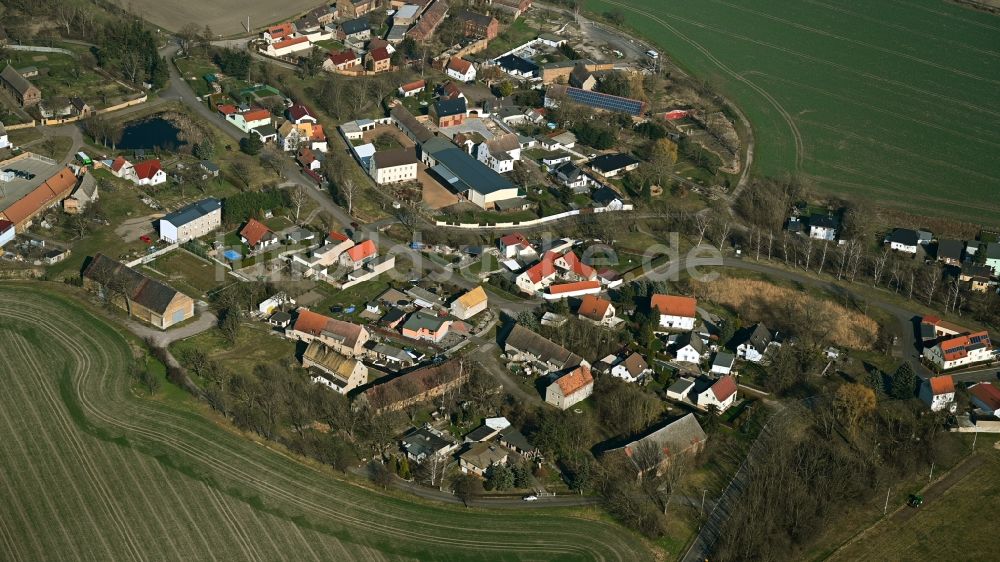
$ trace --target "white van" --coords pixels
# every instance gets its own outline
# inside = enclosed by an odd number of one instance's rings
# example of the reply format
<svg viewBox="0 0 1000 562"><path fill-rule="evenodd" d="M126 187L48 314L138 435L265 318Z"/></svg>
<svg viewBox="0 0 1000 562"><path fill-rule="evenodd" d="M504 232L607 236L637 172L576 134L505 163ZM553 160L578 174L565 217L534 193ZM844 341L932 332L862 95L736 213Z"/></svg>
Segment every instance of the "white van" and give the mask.
<svg viewBox="0 0 1000 562"><path fill-rule="evenodd" d="M650 50L646 51L647 56L655 60L659 58L659 54L657 51L653 50Z"/></svg>

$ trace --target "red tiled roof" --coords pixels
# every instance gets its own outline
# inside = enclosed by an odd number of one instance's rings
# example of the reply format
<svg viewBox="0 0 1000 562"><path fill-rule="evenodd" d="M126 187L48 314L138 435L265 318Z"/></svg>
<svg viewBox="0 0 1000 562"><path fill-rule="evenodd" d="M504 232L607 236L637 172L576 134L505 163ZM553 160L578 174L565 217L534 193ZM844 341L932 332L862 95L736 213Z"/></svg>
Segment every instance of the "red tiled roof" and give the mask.
<svg viewBox="0 0 1000 562"><path fill-rule="evenodd" d="M986 347L990 345L988 332L984 331L953 337L939 342L939 346L945 361L954 361L968 356L968 347L974 343L985 343Z"/></svg>
<svg viewBox="0 0 1000 562"><path fill-rule="evenodd" d="M651 299L650 309L659 309L661 315L677 316L681 317L692 318L696 317L697 300L693 298L680 296L671 296L658 294L654 294Z"/></svg>
<svg viewBox="0 0 1000 562"><path fill-rule="evenodd" d="M426 83L425 80L418 80L403 85L399 88L405 92L407 92L421 89L426 87Z"/></svg>
<svg viewBox="0 0 1000 562"><path fill-rule="evenodd" d="M604 318L611 304L611 302L594 295L585 295L578 310L578 314L595 321L599 321Z"/></svg>
<svg viewBox="0 0 1000 562"><path fill-rule="evenodd" d="M317 336L324 332L344 337L344 344L349 347L353 347L364 329L358 325L338 320L332 319L304 308L300 308L297 312L298 316L293 327L295 331Z"/></svg>
<svg viewBox="0 0 1000 562"><path fill-rule="evenodd" d="M221 104L217 106L217 110L224 115L236 114L237 108L233 105L229 104Z"/></svg>
<svg viewBox="0 0 1000 562"><path fill-rule="evenodd" d="M64 168L56 174L6 208L3 212L7 220L19 225L29 219L56 200L66 198L76 183L76 177L69 168Z"/></svg>
<svg viewBox="0 0 1000 562"><path fill-rule="evenodd" d="M162 169L160 161L157 159L151 159L135 164L133 167L137 177L140 179L151 179L156 173Z"/></svg>
<svg viewBox="0 0 1000 562"><path fill-rule="evenodd" d="M0 220L0 233L4 233L10 229L14 228L15 224L10 221L6 220Z"/></svg>
<svg viewBox="0 0 1000 562"><path fill-rule="evenodd" d="M357 262L373 256L377 254L377 247L372 240L366 240L347 250L346 253L353 261Z"/></svg>
<svg viewBox="0 0 1000 562"><path fill-rule="evenodd" d="M309 41L307 37L297 37L276 42L272 45L274 49L280 49L289 47L297 44L306 43Z"/></svg>
<svg viewBox="0 0 1000 562"><path fill-rule="evenodd" d="M737 386L732 376L727 375L721 378L712 385L711 389L716 398L717 401L722 402L726 400L737 391Z"/></svg>
<svg viewBox="0 0 1000 562"><path fill-rule="evenodd" d="M257 245L267 233L271 232L269 228L255 219L250 219L240 232L240 236L244 238L247 244L252 247Z"/></svg>
<svg viewBox="0 0 1000 562"><path fill-rule="evenodd" d="M456 71L461 74L466 74L471 66L473 66L471 62L466 60L459 57L452 57L449 62L448 68Z"/></svg>
<svg viewBox="0 0 1000 562"><path fill-rule="evenodd" d="M305 117L312 117L310 110L306 106L302 104L293 104L288 110L289 118L293 120L293 121L297 121Z"/></svg>
<svg viewBox="0 0 1000 562"><path fill-rule="evenodd" d="M556 269L554 263L554 259L549 258L548 254L545 255L542 260L527 270L526 273L529 279L536 284L542 281L542 279L556 275Z"/></svg>
<svg viewBox="0 0 1000 562"><path fill-rule="evenodd" d="M123 156L119 156L115 158L112 164L111 169L113 172L117 172L121 170L124 165L128 163L128 162Z"/></svg>
<svg viewBox="0 0 1000 562"><path fill-rule="evenodd" d="M255 108L257 109L252 109L242 114L245 121L254 121L266 119L270 118L270 113L267 109L259 108Z"/></svg>
<svg viewBox="0 0 1000 562"><path fill-rule="evenodd" d="M588 385L593 383L593 378L589 367L585 365L581 365L555 381L559 386L564 397L569 396L579 391Z"/></svg>
<svg viewBox="0 0 1000 562"><path fill-rule="evenodd" d="M944 394L953 393L955 392L955 388L953 378L949 375L930 377L928 380L931 390L931 394L935 396Z"/></svg>
<svg viewBox="0 0 1000 562"><path fill-rule="evenodd" d="M386 47L380 47L369 51L368 55L372 60L376 61L380 61L392 58Z"/></svg>
<svg viewBox="0 0 1000 562"><path fill-rule="evenodd" d="M328 239L334 240L339 242L343 242L349 240L349 237L342 233L334 231L330 231L328 234Z"/></svg>
<svg viewBox="0 0 1000 562"><path fill-rule="evenodd" d="M983 382L970 387L969 392L987 406L993 409L994 411L1000 409L1000 389L987 382Z"/></svg>
<svg viewBox="0 0 1000 562"><path fill-rule="evenodd" d="M600 289L600 281L582 281L580 282L568 283L549 286L549 294L559 294L585 290Z"/></svg>
<svg viewBox="0 0 1000 562"><path fill-rule="evenodd" d="M324 131L322 125L317 124L312 126L312 135L311 140L316 141L321 141L326 140L326 136Z"/></svg>
<svg viewBox="0 0 1000 562"><path fill-rule="evenodd" d="M934 325L938 324L942 320L938 317L933 315L927 315L922 318L922 322L928 324Z"/></svg>
<svg viewBox="0 0 1000 562"><path fill-rule="evenodd" d="M519 244L527 248L531 246L525 236L519 232L506 235L500 238L500 244L503 246L513 246Z"/></svg>
<svg viewBox="0 0 1000 562"><path fill-rule="evenodd" d="M280 38L289 35L293 33L292 24L288 22L272 26L267 29L267 33L273 38Z"/></svg>
<svg viewBox="0 0 1000 562"><path fill-rule="evenodd" d="M588 279L592 278L596 276L596 271L589 266L581 262L574 252L571 251L562 256L573 272L582 277Z"/></svg>
<svg viewBox="0 0 1000 562"><path fill-rule="evenodd" d="M328 54L328 57L334 65L340 66L349 62L356 61L357 56L352 49L345 50L334 53L332 52Z"/></svg>

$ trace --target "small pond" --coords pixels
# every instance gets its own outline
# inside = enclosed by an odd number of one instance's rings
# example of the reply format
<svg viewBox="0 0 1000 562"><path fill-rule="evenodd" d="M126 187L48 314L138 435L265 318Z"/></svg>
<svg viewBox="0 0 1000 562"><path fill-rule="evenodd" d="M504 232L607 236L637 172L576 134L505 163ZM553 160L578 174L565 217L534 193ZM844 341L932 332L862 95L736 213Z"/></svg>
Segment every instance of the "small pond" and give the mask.
<svg viewBox="0 0 1000 562"><path fill-rule="evenodd" d="M143 120L126 123L122 131L121 141L116 146L120 149L144 149L148 150L159 149L174 151L186 143L179 140L180 130L172 123L160 117L153 117Z"/></svg>

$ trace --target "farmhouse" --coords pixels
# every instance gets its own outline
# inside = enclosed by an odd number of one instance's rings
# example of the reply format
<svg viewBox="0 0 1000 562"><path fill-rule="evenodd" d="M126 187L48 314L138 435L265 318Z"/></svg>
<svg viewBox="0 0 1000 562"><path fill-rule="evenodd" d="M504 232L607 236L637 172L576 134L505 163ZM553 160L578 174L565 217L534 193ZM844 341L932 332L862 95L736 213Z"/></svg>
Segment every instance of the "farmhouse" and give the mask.
<svg viewBox="0 0 1000 562"><path fill-rule="evenodd" d="M361 65L361 57L355 53L351 48L336 52L330 52L323 64L324 70L331 72L341 70L347 70L353 67Z"/></svg>
<svg viewBox="0 0 1000 562"><path fill-rule="evenodd" d="M313 340L308 346L303 355L302 362L303 367L311 371L311 378L314 383L321 384L341 394L345 394L367 382L368 370L366 366L358 360L338 353L318 340Z"/></svg>
<svg viewBox="0 0 1000 562"><path fill-rule="evenodd" d="M504 340L504 353L510 361L526 361L540 365L545 373L564 371L582 365L590 365L587 361L566 349L516 323Z"/></svg>
<svg viewBox="0 0 1000 562"><path fill-rule="evenodd" d="M452 57L449 61L445 69L446 74L453 79L466 83L476 80L477 72L475 66L470 61L457 57Z"/></svg>
<svg viewBox="0 0 1000 562"><path fill-rule="evenodd" d="M513 170L515 162L520 160L521 152L521 145L517 135L513 133L507 133L493 138L479 144L476 148L476 158L498 173L506 173Z"/></svg>
<svg viewBox="0 0 1000 562"><path fill-rule="evenodd" d="M650 309L657 312L660 316L659 327L667 329L688 331L693 330L697 313L697 302L694 298L679 296L671 296L659 294L654 294L651 299Z"/></svg>
<svg viewBox="0 0 1000 562"><path fill-rule="evenodd" d="M329 318L325 316L312 312L305 308L298 308L296 321L291 328L286 330L286 337L304 342L320 341L338 353L351 357L357 357L362 355L365 343L370 339L370 334L364 327L346 322Z"/></svg>
<svg viewBox="0 0 1000 562"><path fill-rule="evenodd" d="M412 148L399 148L397 149L376 152L371 161L370 174L377 184L381 185L416 180L418 170L418 161L415 152Z"/></svg>
<svg viewBox="0 0 1000 562"><path fill-rule="evenodd" d="M0 86L12 96L18 103L22 107L30 107L39 104L42 99L41 91L27 80L16 70L8 64L0 73Z"/></svg>
<svg viewBox="0 0 1000 562"><path fill-rule="evenodd" d="M128 314L161 329L166 329L194 316L194 300L161 282L150 278L102 254L96 254L83 272L84 287L99 293L117 306L126 310Z"/></svg>
<svg viewBox="0 0 1000 562"><path fill-rule="evenodd" d="M920 387L920 399L926 403L932 411L940 411L948 407L955 400L955 387L953 378L948 375L927 378Z"/></svg>
<svg viewBox="0 0 1000 562"><path fill-rule="evenodd" d="M378 249L373 240L366 240L349 248L339 255L339 259L340 263L351 271L355 271L362 268L368 262L378 257Z"/></svg>
<svg viewBox="0 0 1000 562"><path fill-rule="evenodd" d="M26 152L0 163L0 187L3 195L0 199L0 219L13 223L18 232L22 232L30 226L35 218L46 210L57 205L72 193L79 180L70 168L58 165L52 160Z"/></svg>
<svg viewBox="0 0 1000 562"><path fill-rule="evenodd" d="M159 231L161 239L169 243L182 243L206 235L221 226L222 218L222 203L216 198L207 198L182 208L165 216L159 220Z"/></svg>
<svg viewBox="0 0 1000 562"><path fill-rule="evenodd" d="M440 100L434 103L431 107L430 115L438 127L445 127L458 126L463 124L467 115L467 109L466 100L463 96L457 98Z"/></svg>
<svg viewBox="0 0 1000 562"><path fill-rule="evenodd" d="M384 72L391 69L391 55L385 46L370 50L365 56L365 62L367 69L375 73Z"/></svg>
<svg viewBox="0 0 1000 562"><path fill-rule="evenodd" d="M582 299L577 311L578 317L600 325L610 326L616 323L616 312L614 307L610 301L601 298L594 295L587 295Z"/></svg>
<svg viewBox="0 0 1000 562"><path fill-rule="evenodd" d="M459 388L468 381L470 374L463 366L462 362L454 359L442 363L418 369L368 388L359 398L365 400L378 413L401 410L411 405L433 399L445 393Z"/></svg>
<svg viewBox="0 0 1000 562"><path fill-rule="evenodd" d="M499 21L495 18L491 16L466 10L461 10L455 15L466 37L482 37L492 41L499 34Z"/></svg>
<svg viewBox="0 0 1000 562"><path fill-rule="evenodd" d="M620 448L607 451L605 455L623 454L635 468L639 478L650 471L660 476L672 461L683 456L694 455L703 450L708 437L694 415L689 413L684 416L649 434Z"/></svg>
<svg viewBox="0 0 1000 562"><path fill-rule="evenodd" d="M891 250L912 254L916 254L918 245L918 235L916 231L909 229L896 228L885 238L885 243L889 244Z"/></svg>
<svg viewBox="0 0 1000 562"><path fill-rule="evenodd" d="M150 159L138 163L133 166L133 180L135 184L153 186L162 184L167 181L167 176L162 167L161 162L157 159Z"/></svg>
<svg viewBox="0 0 1000 562"><path fill-rule="evenodd" d="M406 97L411 97L420 93L424 92L426 88L426 84L425 80L418 80L416 81L401 85L398 90L399 95Z"/></svg>
<svg viewBox="0 0 1000 562"><path fill-rule="evenodd" d="M546 388L545 402L564 410L591 396L593 392L594 380L588 365L582 364L568 373L563 375L558 378Z"/></svg>

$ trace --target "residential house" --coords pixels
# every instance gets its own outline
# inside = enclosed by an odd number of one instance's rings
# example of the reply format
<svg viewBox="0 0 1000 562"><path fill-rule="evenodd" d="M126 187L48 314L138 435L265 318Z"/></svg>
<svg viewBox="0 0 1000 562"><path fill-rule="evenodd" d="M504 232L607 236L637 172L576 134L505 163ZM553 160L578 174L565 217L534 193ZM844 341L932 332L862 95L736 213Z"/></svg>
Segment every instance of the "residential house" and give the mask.
<svg viewBox="0 0 1000 562"><path fill-rule="evenodd" d="M496 18L489 15L465 10L461 10L455 16L466 37L481 37L490 41L496 38L499 32L499 22Z"/></svg>
<svg viewBox="0 0 1000 562"><path fill-rule="evenodd" d="M690 331L682 334L677 338L674 346L675 350L674 353L677 361L695 364L700 364L706 352L706 346L700 335Z"/></svg>
<svg viewBox="0 0 1000 562"><path fill-rule="evenodd" d="M445 127L458 126L463 124L467 115L467 107L465 98L455 98L457 99L439 100L432 105L430 114L433 121L438 127Z"/></svg>
<svg viewBox="0 0 1000 562"><path fill-rule="evenodd" d="M529 362L540 366L544 373L559 372L575 368L581 365L590 365L587 361L574 353L516 323L505 338L503 348L508 360L513 361Z"/></svg>
<svg viewBox="0 0 1000 562"><path fill-rule="evenodd" d="M686 400L695 386L695 381L691 379L683 377L680 377L668 387L666 393L667 397L675 400L682 401Z"/></svg>
<svg viewBox="0 0 1000 562"><path fill-rule="evenodd" d="M918 236L916 231L910 229L896 228L885 238L884 243L889 244L891 250L912 254L916 254L918 245Z"/></svg>
<svg viewBox="0 0 1000 562"><path fill-rule="evenodd" d="M12 96L20 106L26 108L39 104L42 100L42 96L41 91L27 80L16 70L8 64L0 73L0 86Z"/></svg>
<svg viewBox="0 0 1000 562"><path fill-rule="evenodd" d="M275 57L284 57L294 53L309 50L313 47L307 36L298 36L268 44L264 51L268 56Z"/></svg>
<svg viewBox="0 0 1000 562"><path fill-rule="evenodd" d="M694 414L689 413L684 416L649 434L620 448L607 451L606 455L624 454L635 469L638 479L651 472L659 476L678 458L696 455L703 450L707 441L707 435L698 422Z"/></svg>
<svg viewBox="0 0 1000 562"><path fill-rule="evenodd" d="M98 253L86 267L82 275L84 287L104 294L117 306L126 310L129 316L137 318L158 328L165 329L182 322L194 316L194 302L192 298L113 259Z"/></svg>
<svg viewBox="0 0 1000 562"><path fill-rule="evenodd" d="M697 399L697 405L706 408L716 407L717 413L722 413L732 406L736 399L737 389L737 384L732 376L727 375L720 378L716 381L710 387L698 394Z"/></svg>
<svg viewBox="0 0 1000 562"><path fill-rule="evenodd" d="M602 286L600 281L595 280L591 281L578 281L574 282L550 285L547 290L542 296L545 300L554 300L599 294L602 290Z"/></svg>
<svg viewBox="0 0 1000 562"><path fill-rule="evenodd" d="M315 172L321 169L325 158L321 152L315 152L309 147L302 146L297 151L296 156L296 160L303 169Z"/></svg>
<svg viewBox="0 0 1000 562"><path fill-rule="evenodd" d="M990 382L981 382L969 388L969 394L973 405L985 412L992 417L1000 417L1000 390Z"/></svg>
<svg viewBox="0 0 1000 562"><path fill-rule="evenodd" d="M79 97L71 97L70 102L73 114L77 116L84 117L90 115L92 111L92 107Z"/></svg>
<svg viewBox="0 0 1000 562"><path fill-rule="evenodd" d="M418 286L413 286L405 290L407 295L411 297L415 306L426 309L438 309L443 308L443 301L441 297L434 293Z"/></svg>
<svg viewBox="0 0 1000 562"><path fill-rule="evenodd" d="M535 63L513 54L507 54L495 60L496 65L502 70L513 77L520 79L529 79L537 75L539 68Z"/></svg>
<svg viewBox="0 0 1000 562"><path fill-rule="evenodd" d="M464 452L459 455L459 465L463 473L471 473L483 477L490 467L498 465L505 465L508 461L509 455L509 451L498 444L486 442L479 442L473 444Z"/></svg>
<svg viewBox="0 0 1000 562"><path fill-rule="evenodd" d="M985 265L993 270L993 275L1000 276L1000 242L991 242L987 244L985 258Z"/></svg>
<svg viewBox="0 0 1000 562"><path fill-rule="evenodd" d="M80 176L80 180L77 186L67 198L63 200L63 210L68 214L78 214L83 212L90 204L99 200L99 191L97 182L92 173L85 172Z"/></svg>
<svg viewBox="0 0 1000 562"><path fill-rule="evenodd" d="M651 299L650 309L657 312L660 316L659 325L661 329L690 331L694 329L697 312L697 302L694 298L679 296L671 296L659 294L654 294Z"/></svg>
<svg viewBox="0 0 1000 562"><path fill-rule="evenodd" d="M735 363L735 356L731 353L721 351L716 353L711 368L711 373L719 375L727 375L731 374Z"/></svg>
<svg viewBox="0 0 1000 562"><path fill-rule="evenodd" d="M209 177L218 177L220 171L220 167L216 164L208 160L203 160L199 162L199 168L207 175L202 178Z"/></svg>
<svg viewBox="0 0 1000 562"><path fill-rule="evenodd" d="M413 148L400 148L376 152L372 158L369 171L372 178L380 185L416 180L418 172L418 160Z"/></svg>
<svg viewBox="0 0 1000 562"><path fill-rule="evenodd" d="M751 328L744 330L734 338L736 354L738 358L754 363L758 363L762 361L769 348L773 345L778 345L775 339L775 335L762 323L757 323Z"/></svg>
<svg viewBox="0 0 1000 562"><path fill-rule="evenodd" d="M506 173L513 170L515 162L520 160L521 152L521 146L517 135L513 133L506 133L495 137L479 144L476 149L476 158L498 173Z"/></svg>
<svg viewBox="0 0 1000 562"><path fill-rule="evenodd" d="M630 155L621 153L615 153L598 156L589 162L589 166L600 175L607 178L613 178L638 168L640 162Z"/></svg>
<svg viewBox="0 0 1000 562"><path fill-rule="evenodd" d="M478 314L486 309L488 305L488 299L487 294L482 286L478 286L473 289L465 293L453 302L450 309L452 315L462 320L466 320Z"/></svg>
<svg viewBox="0 0 1000 562"><path fill-rule="evenodd" d="M229 113L225 115L226 120L245 133L249 134L253 130L271 124L271 115L269 110L261 108L253 108L246 111Z"/></svg>
<svg viewBox="0 0 1000 562"><path fill-rule="evenodd" d="M435 457L443 459L459 446L452 439L442 432L428 425L427 426L410 430L401 440L401 447L409 460L420 463L428 459Z"/></svg>
<svg viewBox="0 0 1000 562"><path fill-rule="evenodd" d="M449 80L438 86L435 93L439 100L451 100L459 98L467 98L460 88L454 80Z"/></svg>
<svg viewBox="0 0 1000 562"><path fill-rule="evenodd" d="M968 284L969 289L978 292L985 292L989 290L993 283L991 279L993 275L993 269L986 265L979 265L969 261L962 262L962 264L959 276L960 281Z"/></svg>
<svg viewBox="0 0 1000 562"><path fill-rule="evenodd" d="M251 218L240 231L239 235L242 242L253 252L257 252L277 244L279 240L276 234L270 230L267 226L255 219Z"/></svg>
<svg viewBox="0 0 1000 562"><path fill-rule="evenodd" d="M269 44L271 44L288 39L294 36L296 32L296 29L294 24L290 22L285 22L280 24L269 26L262 34L264 40Z"/></svg>
<svg viewBox="0 0 1000 562"><path fill-rule="evenodd" d="M297 103L290 106L286 111L286 116L289 121L297 125L307 123L313 124L314 125L318 123L317 119L312 113L306 105L299 103Z"/></svg>
<svg viewBox="0 0 1000 562"><path fill-rule="evenodd" d="M361 268L368 262L378 257L378 248L374 241L370 240L365 240L345 250L339 257L340 264L347 268L350 271L355 271Z"/></svg>
<svg viewBox="0 0 1000 562"><path fill-rule="evenodd" d="M835 216L815 214L810 217L808 222L809 230L809 236L814 239L830 241L836 240L839 223Z"/></svg>
<svg viewBox="0 0 1000 562"><path fill-rule="evenodd" d="M546 388L545 401L550 404L562 410L567 409L591 396L593 392L594 381L589 365L582 364L571 371L559 377Z"/></svg>
<svg viewBox="0 0 1000 562"><path fill-rule="evenodd" d="M365 56L365 62L367 69L375 73L383 72L391 70L391 56L386 47L381 47L369 51Z"/></svg>
<svg viewBox="0 0 1000 562"><path fill-rule="evenodd" d="M353 357L345 356L318 340L313 340L309 344L302 358L303 368L310 370L311 379L314 383L321 384L340 394L345 394L367 382L368 374L368 369L362 362Z"/></svg>
<svg viewBox="0 0 1000 562"><path fill-rule="evenodd" d="M579 317L599 325L612 326L618 323L615 308L610 301L593 295L586 295L581 301L580 305L577 311Z"/></svg>
<svg viewBox="0 0 1000 562"><path fill-rule="evenodd" d="M112 162L110 169L111 173L117 177L134 181L134 166L122 156L117 156Z"/></svg>
<svg viewBox="0 0 1000 562"><path fill-rule="evenodd" d="M625 205L625 198L610 187L603 185L591 193L592 200L603 208L611 210L622 210Z"/></svg>
<svg viewBox="0 0 1000 562"><path fill-rule="evenodd" d="M133 166L133 181L139 185L144 185L153 186L162 184L167 181L167 175L162 169L159 159L151 159L138 163Z"/></svg>
<svg viewBox="0 0 1000 562"><path fill-rule="evenodd" d="M360 43L369 40L371 36L370 24L368 18L358 18L346 21L341 24L337 34L338 40L345 43L349 42L354 43Z"/></svg>
<svg viewBox="0 0 1000 562"><path fill-rule="evenodd" d="M330 72L347 70L361 65L361 57L351 49L346 49L338 52L330 52L323 64L323 69Z"/></svg>
<svg viewBox="0 0 1000 562"><path fill-rule="evenodd" d="M653 371L645 360L639 353L633 352L623 360L619 362L611 368L610 374L627 382L636 382L647 376L652 375Z"/></svg>
<svg viewBox="0 0 1000 562"><path fill-rule="evenodd" d="M220 227L222 223L222 202L212 197L191 204L164 216L158 222L160 238L169 243L183 243L193 239L202 237Z"/></svg>
<svg viewBox="0 0 1000 562"><path fill-rule="evenodd" d="M931 411L940 411L949 407L955 401L955 387L953 378L949 375L943 375L928 378L922 383L919 395L921 400L923 401L930 407Z"/></svg>
<svg viewBox="0 0 1000 562"><path fill-rule="evenodd" d="M511 425L500 430L498 440L501 445L527 459L537 459L540 455L540 451L515 427Z"/></svg>
<svg viewBox="0 0 1000 562"><path fill-rule="evenodd" d="M370 347L367 354L369 358L378 364L386 366L395 370L403 369L414 364L414 359L404 350L384 344L375 344ZM399 309L392 309L391 311Z"/></svg>
<svg viewBox="0 0 1000 562"><path fill-rule="evenodd" d="M359 398L365 401L379 414L390 411L399 411L411 405L433 399L460 387L469 379L470 373L463 366L461 361L454 359L419 369L374 385L366 390Z"/></svg>
<svg viewBox="0 0 1000 562"><path fill-rule="evenodd" d="M336 5L338 13L343 17L360 18L376 8L377 0L337 0Z"/></svg>
<svg viewBox="0 0 1000 562"><path fill-rule="evenodd" d="M279 310L270 315L267 321L270 326L284 330L290 325L292 318L291 314L287 312Z"/></svg>
<svg viewBox="0 0 1000 562"><path fill-rule="evenodd" d="M421 79L401 85L398 89L399 95L405 98L411 97L423 92L426 90L426 81Z"/></svg>
<svg viewBox="0 0 1000 562"><path fill-rule="evenodd" d="M286 330L286 337L305 342L320 341L338 353L351 357L358 357L363 354L365 344L370 338L369 332L362 326L334 319L312 312L305 308L298 308L296 320L291 328Z"/></svg>
<svg viewBox="0 0 1000 562"><path fill-rule="evenodd" d="M532 245L521 232L516 232L500 237L498 241L499 248L504 258L509 259L522 259L527 255L531 259L537 259L537 253Z"/></svg>
<svg viewBox="0 0 1000 562"><path fill-rule="evenodd" d="M467 83L475 81L477 74L477 70L473 63L459 57L452 57L449 61L445 69L446 75L453 79L463 83Z"/></svg>
<svg viewBox="0 0 1000 562"><path fill-rule="evenodd" d="M984 363L995 359L996 355L992 347L988 332L982 331L972 333L943 338L934 345L924 349L924 357L942 371L980 363Z"/></svg>
<svg viewBox="0 0 1000 562"><path fill-rule="evenodd" d="M489 7L506 12L510 15L512 19L516 19L531 7L533 0L477 0L477 3Z"/></svg>
<svg viewBox="0 0 1000 562"><path fill-rule="evenodd" d="M590 192L588 188L592 180L586 175L582 169L571 162L568 161L554 168L553 172L559 183L571 189L576 193L583 193Z"/></svg>
<svg viewBox="0 0 1000 562"><path fill-rule="evenodd" d="M401 331L403 336L411 339L431 341L438 344L447 334L452 323L446 319L419 309L411 315L402 326Z"/></svg>
<svg viewBox="0 0 1000 562"><path fill-rule="evenodd" d="M552 285L560 276L569 281L576 281L591 282L597 279L596 270L585 264L571 251L563 254L553 251L549 251L544 254L539 262L516 277L515 283L521 291L530 294L534 294ZM584 285L565 289L592 291L593 284ZM568 290L563 290L563 297L576 295L565 294ZM596 287L600 288L599 282Z"/></svg>
<svg viewBox="0 0 1000 562"><path fill-rule="evenodd" d="M570 86L587 91L593 90L597 86L597 81L593 74L587 69L586 65L582 64L578 64L574 66L573 70L570 74L568 82Z"/></svg>
<svg viewBox="0 0 1000 562"><path fill-rule="evenodd" d="M964 242L960 240L939 240L937 244L936 259L944 264L957 267L961 265L965 246Z"/></svg>

